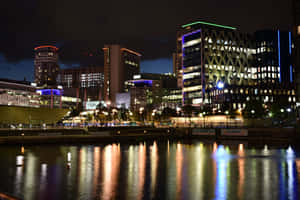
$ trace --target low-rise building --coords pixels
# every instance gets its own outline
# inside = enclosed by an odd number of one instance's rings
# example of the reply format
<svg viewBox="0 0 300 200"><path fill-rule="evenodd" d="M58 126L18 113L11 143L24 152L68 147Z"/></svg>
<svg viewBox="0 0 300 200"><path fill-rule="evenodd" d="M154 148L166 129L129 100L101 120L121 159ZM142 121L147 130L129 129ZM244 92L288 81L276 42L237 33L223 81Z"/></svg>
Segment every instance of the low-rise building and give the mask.
<svg viewBox="0 0 300 200"><path fill-rule="evenodd" d="M40 105L40 95L36 93L36 87L29 82L27 81L20 81L5 79L0 79L0 105L18 106L29 107L39 107Z"/></svg>

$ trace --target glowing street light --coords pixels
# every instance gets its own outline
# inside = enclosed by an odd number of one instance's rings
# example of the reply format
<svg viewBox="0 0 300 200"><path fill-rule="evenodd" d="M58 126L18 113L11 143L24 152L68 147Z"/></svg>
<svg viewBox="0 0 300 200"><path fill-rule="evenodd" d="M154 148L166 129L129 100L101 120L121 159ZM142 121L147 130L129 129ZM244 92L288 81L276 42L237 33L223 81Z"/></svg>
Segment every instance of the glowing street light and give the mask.
<svg viewBox="0 0 300 200"><path fill-rule="evenodd" d="M255 110L251 110L251 113L254 114L255 112Z"/></svg>
<svg viewBox="0 0 300 200"><path fill-rule="evenodd" d="M291 112L291 108L287 108L286 110L287 112Z"/></svg>
<svg viewBox="0 0 300 200"><path fill-rule="evenodd" d="M284 110L285 109L280 109L280 113L281 111L283 114Z"/></svg>

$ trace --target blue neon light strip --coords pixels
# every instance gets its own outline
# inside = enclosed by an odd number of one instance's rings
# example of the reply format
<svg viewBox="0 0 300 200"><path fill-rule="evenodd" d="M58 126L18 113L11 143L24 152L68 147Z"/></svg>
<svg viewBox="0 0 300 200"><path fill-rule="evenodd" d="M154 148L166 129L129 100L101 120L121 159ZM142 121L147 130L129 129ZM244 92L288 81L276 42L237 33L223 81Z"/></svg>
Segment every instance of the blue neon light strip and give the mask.
<svg viewBox="0 0 300 200"><path fill-rule="evenodd" d="M278 59L279 73L280 74L279 81L281 83L282 76L281 75L281 56L280 41L280 32L278 29Z"/></svg>
<svg viewBox="0 0 300 200"><path fill-rule="evenodd" d="M37 92L40 92L42 96L43 95L51 95L51 89L40 89L42 90L37 90ZM52 95L59 96L62 94L62 91L58 89L52 89Z"/></svg>
<svg viewBox="0 0 300 200"><path fill-rule="evenodd" d="M153 85L153 81L151 80L135 80L132 82L136 85L144 84L145 85L152 86Z"/></svg>
<svg viewBox="0 0 300 200"><path fill-rule="evenodd" d="M292 39L291 32L289 32L289 50L290 56L292 53Z"/></svg>
<svg viewBox="0 0 300 200"><path fill-rule="evenodd" d="M186 34L182 36L182 45L184 42L184 38L186 37L200 32L201 30L200 29L195 31L194 31Z"/></svg>
<svg viewBox="0 0 300 200"><path fill-rule="evenodd" d="M292 54L292 36L290 31L289 33L289 51L290 57ZM292 65L290 65L290 82L293 82L293 78Z"/></svg>
<svg viewBox="0 0 300 200"><path fill-rule="evenodd" d="M293 78L292 65L290 65L290 82L293 82Z"/></svg>

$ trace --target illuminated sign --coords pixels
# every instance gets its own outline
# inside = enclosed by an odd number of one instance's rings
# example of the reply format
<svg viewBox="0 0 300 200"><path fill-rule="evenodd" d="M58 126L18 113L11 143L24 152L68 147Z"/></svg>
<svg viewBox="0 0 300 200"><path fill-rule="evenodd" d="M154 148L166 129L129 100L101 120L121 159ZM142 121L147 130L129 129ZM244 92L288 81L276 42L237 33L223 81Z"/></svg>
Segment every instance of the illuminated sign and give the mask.
<svg viewBox="0 0 300 200"><path fill-rule="evenodd" d="M77 102L77 98L71 97L62 96L62 101L67 102ZM78 102L80 102L81 101L78 97Z"/></svg>
<svg viewBox="0 0 300 200"><path fill-rule="evenodd" d="M93 110L97 109L97 107L100 103L100 101L86 101L85 103L84 101L85 109L88 110Z"/></svg>
<svg viewBox="0 0 300 200"><path fill-rule="evenodd" d="M134 80L133 82L135 86L147 86L152 87L153 83L153 81L151 80Z"/></svg>
<svg viewBox="0 0 300 200"><path fill-rule="evenodd" d="M43 89L35 91L41 95L51 95L51 91L52 91L52 95L60 96L61 95L63 91L58 89Z"/></svg>

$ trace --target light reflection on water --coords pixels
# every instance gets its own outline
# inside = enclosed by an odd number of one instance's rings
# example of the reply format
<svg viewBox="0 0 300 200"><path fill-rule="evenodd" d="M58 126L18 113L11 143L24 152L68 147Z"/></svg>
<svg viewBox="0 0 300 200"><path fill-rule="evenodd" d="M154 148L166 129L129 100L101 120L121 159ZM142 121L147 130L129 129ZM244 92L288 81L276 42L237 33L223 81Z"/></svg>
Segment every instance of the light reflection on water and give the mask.
<svg viewBox="0 0 300 200"><path fill-rule="evenodd" d="M279 148L273 148L267 145L260 147L248 147L247 143L225 145L214 143L195 142L191 144L167 141L163 142L154 141L130 145L124 144L91 145L81 146L54 146L22 147L20 152L20 147L0 147L1 157L0 176L3 180L0 184L0 191L25 199L221 199L295 199L299 198L300 160L297 156L299 152L291 147Z"/></svg>

